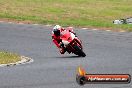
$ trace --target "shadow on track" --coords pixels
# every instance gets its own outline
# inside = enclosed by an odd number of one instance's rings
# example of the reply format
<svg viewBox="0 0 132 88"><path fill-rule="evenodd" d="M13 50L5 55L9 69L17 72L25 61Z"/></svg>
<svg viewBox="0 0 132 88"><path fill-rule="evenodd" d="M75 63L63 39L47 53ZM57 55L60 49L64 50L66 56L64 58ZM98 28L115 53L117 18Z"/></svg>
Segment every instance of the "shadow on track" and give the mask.
<svg viewBox="0 0 132 88"><path fill-rule="evenodd" d="M56 58L83 58L79 56L61 56L59 57L53 57Z"/></svg>

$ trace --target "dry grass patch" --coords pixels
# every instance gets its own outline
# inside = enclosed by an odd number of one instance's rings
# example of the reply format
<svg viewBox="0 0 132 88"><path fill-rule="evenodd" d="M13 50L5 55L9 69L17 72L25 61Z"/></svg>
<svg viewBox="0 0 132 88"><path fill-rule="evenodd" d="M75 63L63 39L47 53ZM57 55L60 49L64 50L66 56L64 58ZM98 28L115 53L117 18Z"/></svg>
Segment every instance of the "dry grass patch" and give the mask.
<svg viewBox="0 0 132 88"><path fill-rule="evenodd" d="M124 18L132 16L132 4L131 6L132 0L0 0L0 18L16 19L17 20L22 21L26 20L30 20L36 23L47 24L53 24L70 25L76 26L95 27L104 27L108 28L117 29L131 30L132 26L132 25L119 25L119 26L112 24L112 21L116 19Z"/></svg>
<svg viewBox="0 0 132 88"><path fill-rule="evenodd" d="M8 52L0 52L0 64L5 64L14 63L21 60L19 55L10 53Z"/></svg>

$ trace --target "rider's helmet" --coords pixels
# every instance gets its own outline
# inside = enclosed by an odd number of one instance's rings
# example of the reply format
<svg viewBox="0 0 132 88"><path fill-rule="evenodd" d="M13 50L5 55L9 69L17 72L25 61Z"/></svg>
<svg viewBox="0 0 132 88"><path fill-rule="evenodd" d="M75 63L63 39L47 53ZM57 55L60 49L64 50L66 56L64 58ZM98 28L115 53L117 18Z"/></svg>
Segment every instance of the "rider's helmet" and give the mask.
<svg viewBox="0 0 132 88"><path fill-rule="evenodd" d="M54 35L59 36L60 36L60 34L61 26L57 25L55 25L53 29L53 31Z"/></svg>

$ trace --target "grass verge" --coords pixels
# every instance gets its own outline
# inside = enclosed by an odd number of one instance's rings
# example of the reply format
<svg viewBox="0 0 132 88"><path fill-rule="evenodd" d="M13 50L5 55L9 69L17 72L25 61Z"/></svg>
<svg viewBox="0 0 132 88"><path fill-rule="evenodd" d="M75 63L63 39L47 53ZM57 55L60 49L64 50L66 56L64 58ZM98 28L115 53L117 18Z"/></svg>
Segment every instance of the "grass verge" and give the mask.
<svg viewBox="0 0 132 88"><path fill-rule="evenodd" d="M14 63L21 60L19 55L6 52L0 52L0 64L5 64Z"/></svg>
<svg viewBox="0 0 132 88"><path fill-rule="evenodd" d="M30 21L34 23L49 24L60 24L64 26L77 26L86 27L105 28L109 28L115 30L122 29L128 31L132 31L132 25L128 24L120 25L114 25L112 22L113 20L118 19L130 17L132 16L132 4L131 6L132 0L89 0L0 0L0 17L1 19L5 18L12 19L10 20L15 19L19 21Z"/></svg>

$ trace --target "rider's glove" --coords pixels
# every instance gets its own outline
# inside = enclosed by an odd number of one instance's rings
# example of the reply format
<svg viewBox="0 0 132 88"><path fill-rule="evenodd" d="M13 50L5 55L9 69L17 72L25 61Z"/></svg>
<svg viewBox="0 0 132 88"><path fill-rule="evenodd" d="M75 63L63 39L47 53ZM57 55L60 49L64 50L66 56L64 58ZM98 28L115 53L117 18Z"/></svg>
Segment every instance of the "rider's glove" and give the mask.
<svg viewBox="0 0 132 88"><path fill-rule="evenodd" d="M60 45L60 48L64 48L64 45L61 41L59 45Z"/></svg>

